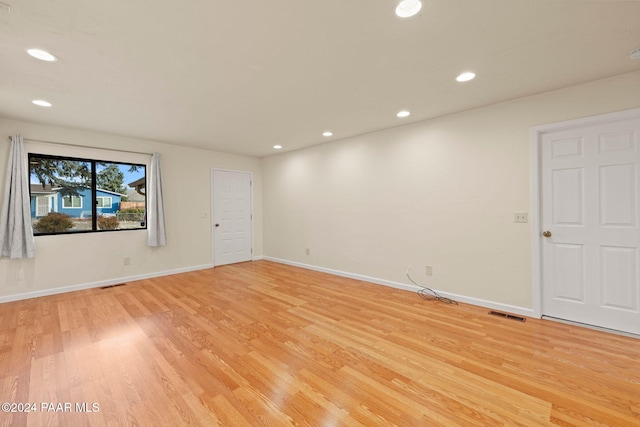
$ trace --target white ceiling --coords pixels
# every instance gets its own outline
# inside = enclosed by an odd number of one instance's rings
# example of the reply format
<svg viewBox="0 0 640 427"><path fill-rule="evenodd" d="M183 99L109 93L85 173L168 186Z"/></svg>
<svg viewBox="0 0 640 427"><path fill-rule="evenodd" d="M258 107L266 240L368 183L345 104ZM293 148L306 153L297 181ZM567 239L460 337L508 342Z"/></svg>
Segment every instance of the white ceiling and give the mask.
<svg viewBox="0 0 640 427"><path fill-rule="evenodd" d="M124 135L183 145L262 157L274 153L273 144L282 144L285 151L413 122L580 83L640 70L640 60L630 60L629 52L640 45L640 1L587 0L427 0L418 16L403 20L394 15L395 0L254 0L232 1L208 0L173 1L163 0L0 0L11 7L10 12L0 6L0 117ZM53 64L33 59L24 52L33 47L45 49L60 58ZM457 84L455 77L465 69L478 73L475 81ZM51 109L33 106L32 99L46 99L54 104ZM411 116L401 120L394 115L401 109L410 109ZM332 139L321 136L326 129L334 132Z"/></svg>

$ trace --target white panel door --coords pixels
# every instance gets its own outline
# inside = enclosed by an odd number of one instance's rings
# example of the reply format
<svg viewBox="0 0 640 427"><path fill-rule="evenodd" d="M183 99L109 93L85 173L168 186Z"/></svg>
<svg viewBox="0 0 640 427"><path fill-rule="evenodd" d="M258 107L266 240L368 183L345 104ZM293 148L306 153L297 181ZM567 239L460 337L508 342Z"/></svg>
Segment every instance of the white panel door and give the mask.
<svg viewBox="0 0 640 427"><path fill-rule="evenodd" d="M212 219L213 223L214 261L215 266L247 261L252 260L252 229L251 174L246 172L224 171L214 170L212 175L213 203L213 212Z"/></svg>
<svg viewBox="0 0 640 427"><path fill-rule="evenodd" d="M640 198L640 119L631 119L547 133L542 136L542 263L542 315L633 333L640 334L640 278L638 272L640 264L640 238L638 202Z"/></svg>

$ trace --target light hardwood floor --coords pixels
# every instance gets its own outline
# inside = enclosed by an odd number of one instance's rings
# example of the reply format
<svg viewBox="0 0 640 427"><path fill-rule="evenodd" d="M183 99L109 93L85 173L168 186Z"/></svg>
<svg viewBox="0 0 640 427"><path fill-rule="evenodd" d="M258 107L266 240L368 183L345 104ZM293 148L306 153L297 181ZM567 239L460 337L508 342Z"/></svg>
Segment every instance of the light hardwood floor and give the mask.
<svg viewBox="0 0 640 427"><path fill-rule="evenodd" d="M463 304L456 306L420 299L416 294L265 261L260 261L135 282L107 289L97 289L0 304L0 402L37 404L35 413L0 413L1 426L79 426L83 425L142 426L222 425L227 426L402 426L595 425L640 426L640 340L532 318L523 323L488 315L488 310Z"/></svg>

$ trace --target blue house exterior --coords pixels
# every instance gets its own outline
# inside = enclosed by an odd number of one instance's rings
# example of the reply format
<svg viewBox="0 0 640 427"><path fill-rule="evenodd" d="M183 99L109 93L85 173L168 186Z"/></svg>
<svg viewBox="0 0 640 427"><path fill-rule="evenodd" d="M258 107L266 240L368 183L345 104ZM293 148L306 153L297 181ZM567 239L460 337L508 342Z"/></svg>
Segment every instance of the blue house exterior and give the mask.
<svg viewBox="0 0 640 427"><path fill-rule="evenodd" d="M90 218L92 214L92 206L93 202L90 188L80 189L77 196L64 196L59 192L60 188L43 188L41 185L31 184L31 218L39 218L45 216L51 212L55 212L62 213L74 218ZM104 215L108 216L113 215L120 210L121 194L103 189L96 189L97 215Z"/></svg>

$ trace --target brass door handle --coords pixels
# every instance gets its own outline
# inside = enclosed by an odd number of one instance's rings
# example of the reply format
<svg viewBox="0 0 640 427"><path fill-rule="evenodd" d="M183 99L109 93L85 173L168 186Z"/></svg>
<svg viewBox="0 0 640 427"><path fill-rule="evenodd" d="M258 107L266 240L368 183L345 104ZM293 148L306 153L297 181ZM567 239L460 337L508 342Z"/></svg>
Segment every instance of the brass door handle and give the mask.
<svg viewBox="0 0 640 427"><path fill-rule="evenodd" d="M548 238L552 236L552 233L549 231L547 230L542 233L542 235L547 238Z"/></svg>

